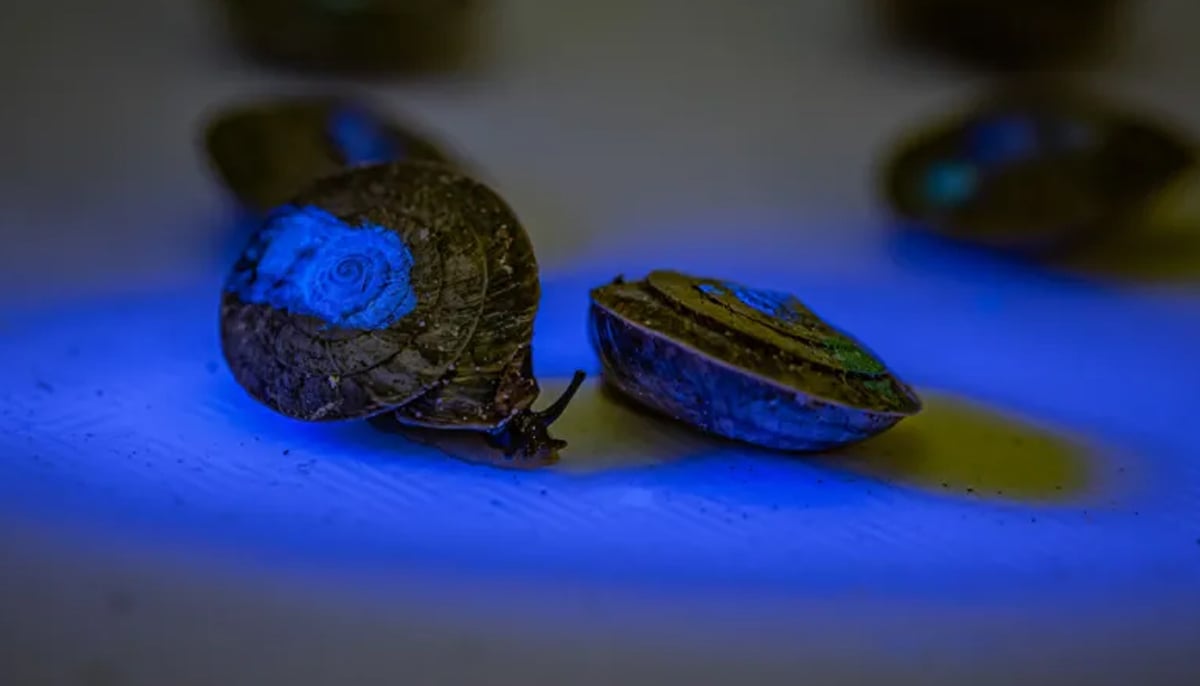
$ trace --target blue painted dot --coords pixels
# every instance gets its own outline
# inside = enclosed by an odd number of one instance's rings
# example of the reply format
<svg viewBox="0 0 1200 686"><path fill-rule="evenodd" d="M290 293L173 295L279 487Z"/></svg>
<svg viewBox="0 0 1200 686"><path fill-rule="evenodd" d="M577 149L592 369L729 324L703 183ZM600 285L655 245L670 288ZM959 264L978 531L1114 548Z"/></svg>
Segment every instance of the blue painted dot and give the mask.
<svg viewBox="0 0 1200 686"><path fill-rule="evenodd" d="M286 206L272 214L256 239L261 249L261 256L254 268L236 272L226 285L227 290L236 293L243 302L266 305L295 314L317 317L332 327L371 330L385 329L413 311L418 303L410 282L413 256L398 234L383 227L370 224L352 227L320 208Z"/></svg>
<svg viewBox="0 0 1200 686"><path fill-rule="evenodd" d="M786 293L761 289L755 289L735 284L726 284L727 288L733 293L736 298L748 306L768 316L787 322L799 321L800 317L792 297Z"/></svg>
<svg viewBox="0 0 1200 686"><path fill-rule="evenodd" d="M863 373L875 374L886 371L882 364L870 354L855 343L821 322L803 307L795 297L787 292L753 288L728 281L721 286L702 284L697 287L705 294L716 297L726 293L731 294L745 305L775 320L790 326L807 330L809 336L816 335L818 339L810 344L819 346L845 369Z"/></svg>
<svg viewBox="0 0 1200 686"><path fill-rule="evenodd" d="M974 167L960 162L938 162L929 168L924 181L924 192L928 200L939 206L956 206L969 199L977 187L978 175Z"/></svg>
<svg viewBox="0 0 1200 686"><path fill-rule="evenodd" d="M390 161L401 158L404 151L384 127L369 113L349 107L336 110L331 116L329 124L329 133L347 164L366 164Z"/></svg>
<svg viewBox="0 0 1200 686"><path fill-rule="evenodd" d="M1003 115L989 118L974 124L967 133L966 155L976 164L986 166L1010 163L1030 158L1038 154L1041 147L1037 122L1031 117L1024 115Z"/></svg>
<svg viewBox="0 0 1200 686"><path fill-rule="evenodd" d="M730 282L719 285L706 283L696 286L701 292L715 298L730 294L747 306L769 317L790 323L803 322L803 316L794 297L784 292L753 288Z"/></svg>

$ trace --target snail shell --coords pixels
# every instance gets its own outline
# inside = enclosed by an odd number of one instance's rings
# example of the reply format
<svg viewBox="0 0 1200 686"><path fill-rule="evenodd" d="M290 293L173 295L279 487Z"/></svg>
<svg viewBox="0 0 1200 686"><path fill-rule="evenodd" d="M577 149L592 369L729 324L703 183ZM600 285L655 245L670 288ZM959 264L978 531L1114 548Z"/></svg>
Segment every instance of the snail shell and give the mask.
<svg viewBox="0 0 1200 686"><path fill-rule="evenodd" d="M893 213L909 225L950 239L1016 255L1044 257L1065 253L1133 223L1158 194L1196 162L1194 143L1161 124L1080 92L1042 87L1003 89L946 119L923 127L895 146L883 166L884 196Z"/></svg>
<svg viewBox="0 0 1200 686"><path fill-rule="evenodd" d="M579 378L559 404L539 414L529 411L540 390L532 374L531 335L540 294L537 265L529 239L510 208L485 185L439 164L390 163L355 168L319 180L268 216L227 277L221 304L221 338L225 358L236 380L256 399L288 417L311 421L363 418L391 411L400 423L430 428L487 431L512 456L551 462L562 443L545 436L545 430L583 379Z"/></svg>
<svg viewBox="0 0 1200 686"><path fill-rule="evenodd" d="M883 431L920 410L922 404L912 389L894 376L876 356L852 338L826 323L791 295L666 270L652 272L642 281L627 282L621 279L591 291L590 336L602 364L605 381L622 394L647 407L712 434L769 448L801 452L825 450L861 440Z"/></svg>
<svg viewBox="0 0 1200 686"><path fill-rule="evenodd" d="M449 153L423 133L386 116L374 106L351 98L328 95L298 95L243 103L224 109L211 118L205 127L204 141L210 163L219 177L245 207L262 213L287 201L315 179L338 172L346 167L402 160L416 160L455 165Z"/></svg>

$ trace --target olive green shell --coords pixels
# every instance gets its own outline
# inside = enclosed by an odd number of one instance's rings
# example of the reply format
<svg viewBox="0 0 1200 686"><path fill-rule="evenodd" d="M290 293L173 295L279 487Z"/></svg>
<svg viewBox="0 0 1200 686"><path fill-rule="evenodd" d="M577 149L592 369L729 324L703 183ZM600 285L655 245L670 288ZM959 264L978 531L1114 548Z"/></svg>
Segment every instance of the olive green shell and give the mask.
<svg viewBox="0 0 1200 686"><path fill-rule="evenodd" d="M892 213L908 227L997 251L1033 256L1047 256L1070 251L1135 224L1156 195L1196 162L1194 141L1168 125L1078 90L1037 85L1003 88L968 107L910 132L891 148L881 166L883 196ZM954 174L953 198L935 187L934 174Z"/></svg>
<svg viewBox="0 0 1200 686"><path fill-rule="evenodd" d="M636 282L619 280L591 291L591 338L601 360L606 381L633 400L705 431L766 447L800 451L823 450L864 439L919 411L922 404L912 389L893 375L879 358L853 338L825 322L792 295L661 269Z"/></svg>
<svg viewBox="0 0 1200 686"><path fill-rule="evenodd" d="M353 98L331 95L292 95L241 102L216 112L206 122L203 135L207 157L213 170L243 206L257 212L264 212L289 200L316 179L359 164L406 160L426 161L458 166L452 155L426 134L387 115L376 106ZM339 116L353 116L372 129L389 153L367 160L357 159L337 140L335 125Z"/></svg>
<svg viewBox="0 0 1200 686"><path fill-rule="evenodd" d="M351 232L374 230L392 232L411 255L411 269L403 276L411 285L416 308L385 327L371 329L332 325L330 321L250 295L272 288L287 294L290 280L300 283L303 273L268 271L277 282L262 284L269 243L287 235L268 231L269 219L232 269L221 303L221 337L224 354L236 380L255 398L284 415L307 420L329 420L365 417L393 410L401 422L448 428L495 428L536 400L539 388L530 371L532 325L540 294L537 269L530 241L510 208L488 187L445 166L423 163L391 163L359 167L318 180L292 199L286 207L321 213Z"/></svg>

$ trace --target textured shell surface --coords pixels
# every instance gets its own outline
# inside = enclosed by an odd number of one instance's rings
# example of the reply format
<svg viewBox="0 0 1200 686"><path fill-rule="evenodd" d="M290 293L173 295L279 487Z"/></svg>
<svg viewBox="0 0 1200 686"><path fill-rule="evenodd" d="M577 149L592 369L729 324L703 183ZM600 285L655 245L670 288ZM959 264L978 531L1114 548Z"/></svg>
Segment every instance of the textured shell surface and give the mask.
<svg viewBox="0 0 1200 686"><path fill-rule="evenodd" d="M454 165L449 154L424 134L387 116L375 106L352 98L329 95L294 95L237 104L219 111L207 124L204 135L208 158L219 177L245 207L262 212L286 202L312 181L351 166L405 160L419 160Z"/></svg>
<svg viewBox="0 0 1200 686"><path fill-rule="evenodd" d="M890 372L884 363L861 343L824 321L790 294L660 269L640 281L618 280L591 291L590 335L601 362L606 382L636 402L710 433L770 448L797 451L825 450L862 440L887 429L922 408L916 392Z"/></svg>
<svg viewBox="0 0 1200 686"><path fill-rule="evenodd" d="M916 130L893 148L883 167L885 197L894 214L914 225L941 235L995 249L1030 254L1052 253L1085 243L1130 223L1154 196L1195 163L1194 142L1163 124L1090 94L1041 86L1003 89L950 116Z"/></svg>
<svg viewBox="0 0 1200 686"><path fill-rule="evenodd" d="M533 402L538 388L529 371L529 344L539 292L536 265L527 237L504 202L482 184L439 164L403 162L358 167L320 180L269 214L228 275L221 300L221 339L224 356L236 380L256 399L286 416L309 420L363 418L396 408L425 418L426 425L494 427Z"/></svg>

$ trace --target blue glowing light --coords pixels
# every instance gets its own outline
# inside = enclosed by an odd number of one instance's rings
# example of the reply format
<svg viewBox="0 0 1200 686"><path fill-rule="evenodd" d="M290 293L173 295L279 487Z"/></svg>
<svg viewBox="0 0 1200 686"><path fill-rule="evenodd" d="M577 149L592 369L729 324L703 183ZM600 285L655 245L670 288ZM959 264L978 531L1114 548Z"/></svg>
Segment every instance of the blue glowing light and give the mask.
<svg viewBox="0 0 1200 686"><path fill-rule="evenodd" d="M1018 115L1008 115L986 119L972 126L968 133L966 154L976 163L985 166L1011 163L1034 156L1041 148L1037 122L1028 116Z"/></svg>
<svg viewBox="0 0 1200 686"><path fill-rule="evenodd" d="M268 305L291 313L317 317L331 326L369 330L385 329L413 311L417 304L417 297L410 283L413 256L397 233L377 225L350 226L318 207L289 207L280 208L269 220L246 257L258 261L253 269L236 271L229 279L226 289L237 294L244 302Z"/></svg>
<svg viewBox="0 0 1200 686"><path fill-rule="evenodd" d="M939 162L930 167L926 174L925 183L926 197L935 204L945 207L957 206L969 199L976 189L978 182L978 172L971 166L958 162Z"/></svg>
<svg viewBox="0 0 1200 686"><path fill-rule="evenodd" d="M332 114L329 124L329 133L347 163L353 165L390 161L402 157L404 151L395 139L368 113L350 108L340 108Z"/></svg>

